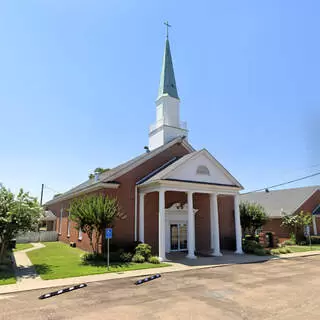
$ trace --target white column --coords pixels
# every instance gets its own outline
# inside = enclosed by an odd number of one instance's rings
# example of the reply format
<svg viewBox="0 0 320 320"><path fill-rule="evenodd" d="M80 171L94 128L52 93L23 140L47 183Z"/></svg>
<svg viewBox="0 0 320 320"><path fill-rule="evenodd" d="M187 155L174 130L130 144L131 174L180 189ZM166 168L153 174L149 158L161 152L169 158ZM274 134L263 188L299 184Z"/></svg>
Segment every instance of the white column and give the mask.
<svg viewBox="0 0 320 320"><path fill-rule="evenodd" d="M220 251L220 244L219 223L219 218L218 209L217 194L213 193L215 194L210 194L210 207L211 227L211 240L212 238L214 252L213 253L214 256L222 256L222 255Z"/></svg>
<svg viewBox="0 0 320 320"><path fill-rule="evenodd" d="M145 194L140 192L139 197L139 242L140 240L143 244L144 242L144 202Z"/></svg>
<svg viewBox="0 0 320 320"><path fill-rule="evenodd" d="M159 257L160 261L164 261L166 260L165 249L165 191L162 189L160 189L159 192Z"/></svg>
<svg viewBox="0 0 320 320"><path fill-rule="evenodd" d="M317 235L317 230L316 219L316 215L312 215L313 229L314 236L315 235Z"/></svg>
<svg viewBox="0 0 320 320"><path fill-rule="evenodd" d="M191 192L189 191L187 196L188 202L188 253L187 258L194 259L196 258L195 253L194 255L195 247L195 216L193 210L193 192Z"/></svg>
<svg viewBox="0 0 320 320"><path fill-rule="evenodd" d="M240 217L239 200L239 194L236 194L234 197L234 206L235 224L236 242L236 249L235 253L238 254L243 254L242 247L242 234Z"/></svg>

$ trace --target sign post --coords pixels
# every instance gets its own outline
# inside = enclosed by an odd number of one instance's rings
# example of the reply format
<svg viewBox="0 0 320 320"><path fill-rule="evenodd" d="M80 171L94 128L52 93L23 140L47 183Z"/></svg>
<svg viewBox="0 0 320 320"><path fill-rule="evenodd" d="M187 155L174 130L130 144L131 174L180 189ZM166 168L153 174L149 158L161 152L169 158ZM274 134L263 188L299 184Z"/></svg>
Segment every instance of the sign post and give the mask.
<svg viewBox="0 0 320 320"><path fill-rule="evenodd" d="M109 242L111 238L112 240L112 228L106 228L105 231L105 239L107 239L107 265L109 271Z"/></svg>
<svg viewBox="0 0 320 320"><path fill-rule="evenodd" d="M305 227L304 233L305 237L308 237L309 241L309 245L311 249L312 244L311 243L310 228L309 224L308 226L307 224Z"/></svg>

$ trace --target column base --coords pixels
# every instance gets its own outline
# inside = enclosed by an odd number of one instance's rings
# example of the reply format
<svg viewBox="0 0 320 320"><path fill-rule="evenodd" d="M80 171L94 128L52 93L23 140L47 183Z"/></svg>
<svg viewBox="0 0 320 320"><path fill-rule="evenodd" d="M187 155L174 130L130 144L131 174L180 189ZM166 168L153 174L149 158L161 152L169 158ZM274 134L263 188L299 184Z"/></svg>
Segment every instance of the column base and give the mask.
<svg viewBox="0 0 320 320"><path fill-rule="evenodd" d="M217 257L222 256L223 256L221 252L213 252L212 255L213 256Z"/></svg>
<svg viewBox="0 0 320 320"><path fill-rule="evenodd" d="M191 255L193 254L188 254L186 257L186 258L191 259L197 259L197 256L193 255L195 254Z"/></svg>
<svg viewBox="0 0 320 320"><path fill-rule="evenodd" d="M164 262L168 260L167 259L166 257L158 257L158 258L160 262Z"/></svg>
<svg viewBox="0 0 320 320"><path fill-rule="evenodd" d="M241 250L237 250L233 253L238 254L243 254L245 253Z"/></svg>

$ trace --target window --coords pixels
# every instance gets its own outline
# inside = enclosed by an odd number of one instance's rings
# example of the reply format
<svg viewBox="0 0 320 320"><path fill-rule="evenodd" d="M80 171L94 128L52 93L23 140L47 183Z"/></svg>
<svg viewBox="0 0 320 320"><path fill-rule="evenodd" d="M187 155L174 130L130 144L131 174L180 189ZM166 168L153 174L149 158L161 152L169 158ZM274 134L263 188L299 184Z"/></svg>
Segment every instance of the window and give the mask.
<svg viewBox="0 0 320 320"><path fill-rule="evenodd" d="M198 166L196 173L202 175L210 175L210 173L207 167L203 165L199 165L201 166Z"/></svg>
<svg viewBox="0 0 320 320"><path fill-rule="evenodd" d="M62 223L63 211L63 207L61 207L60 212L59 227L59 233L61 236L62 228Z"/></svg>
<svg viewBox="0 0 320 320"><path fill-rule="evenodd" d="M67 237L70 237L70 223L71 225L70 216L70 212L69 210L68 217L67 232Z"/></svg>
<svg viewBox="0 0 320 320"><path fill-rule="evenodd" d="M82 240L82 230L80 227L78 235L78 240Z"/></svg>

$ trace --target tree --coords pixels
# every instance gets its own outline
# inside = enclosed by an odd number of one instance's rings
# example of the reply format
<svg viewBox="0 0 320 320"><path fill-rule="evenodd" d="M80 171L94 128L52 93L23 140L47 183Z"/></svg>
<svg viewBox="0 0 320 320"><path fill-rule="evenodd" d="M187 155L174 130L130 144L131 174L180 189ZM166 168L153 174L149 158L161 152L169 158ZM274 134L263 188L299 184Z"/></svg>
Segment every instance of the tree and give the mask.
<svg viewBox="0 0 320 320"><path fill-rule="evenodd" d="M126 217L121 211L120 207L116 198L111 198L104 195L91 195L76 199L71 202L69 209L70 213L70 217L76 224L76 228L82 230L82 232L87 234L89 238L90 244L94 253L98 253L99 240L107 227L112 227L116 219L125 219ZM93 240L95 237L95 244Z"/></svg>
<svg viewBox="0 0 320 320"><path fill-rule="evenodd" d="M11 240L19 233L33 230L37 228L42 210L37 200L21 189L16 196L3 186L0 186L0 264L3 262L6 251Z"/></svg>
<svg viewBox="0 0 320 320"><path fill-rule="evenodd" d="M95 173L99 173L100 174L102 173L110 170L109 168L105 168L97 167L94 171L94 172L88 175L89 179L93 179L95 177Z"/></svg>
<svg viewBox="0 0 320 320"><path fill-rule="evenodd" d="M253 237L257 229L261 228L268 220L267 214L266 213L264 209L261 205L254 203L245 202L241 202L240 205L240 213L241 225L245 234L251 234Z"/></svg>
<svg viewBox="0 0 320 320"><path fill-rule="evenodd" d="M286 214L283 216L281 226L288 228L289 232L294 235L297 240L299 236L302 232L302 229L306 226L310 226L312 222L312 217L310 213L307 213L303 211L302 210L299 214L293 215L286 215Z"/></svg>

